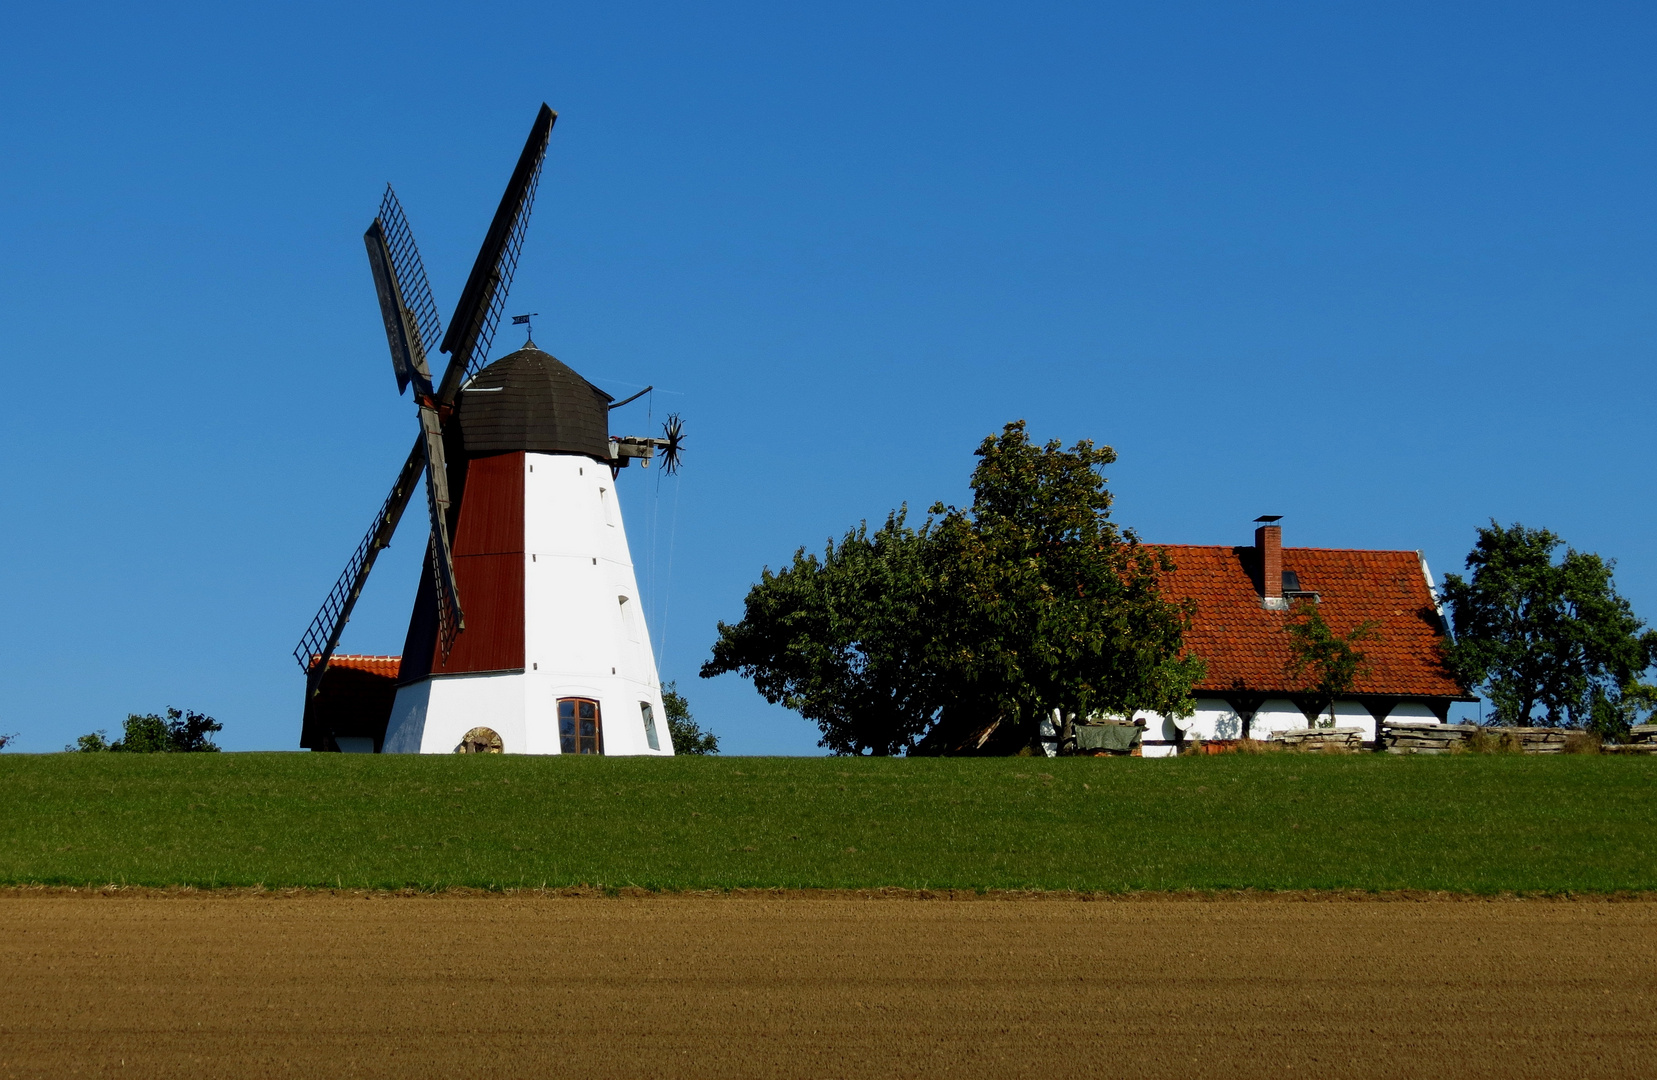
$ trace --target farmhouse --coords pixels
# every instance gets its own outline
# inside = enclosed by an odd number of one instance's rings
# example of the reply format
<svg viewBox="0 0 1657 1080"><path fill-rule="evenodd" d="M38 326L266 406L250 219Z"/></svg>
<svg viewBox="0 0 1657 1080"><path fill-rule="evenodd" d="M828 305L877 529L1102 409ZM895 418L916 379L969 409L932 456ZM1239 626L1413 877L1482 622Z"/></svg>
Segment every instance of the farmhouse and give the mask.
<svg viewBox="0 0 1657 1080"><path fill-rule="evenodd" d="M1451 702L1474 700L1441 665L1439 647L1447 628L1434 596L1432 575L1421 552L1282 547L1282 526L1262 518L1251 546L1161 545L1176 567L1163 581L1169 596L1196 600L1195 620L1187 635L1188 648L1206 662L1206 676L1195 692L1197 709L1191 717L1173 719L1146 713L1145 756L1167 756L1191 739L1267 738L1273 733L1315 724L1320 704L1290 672L1292 657L1287 627L1295 600L1312 600L1334 633L1345 635L1367 620L1376 624L1376 636L1358 645L1367 660L1350 693L1333 705L1337 726L1361 728L1364 741L1373 745L1378 723L1386 718L1446 723Z"/></svg>

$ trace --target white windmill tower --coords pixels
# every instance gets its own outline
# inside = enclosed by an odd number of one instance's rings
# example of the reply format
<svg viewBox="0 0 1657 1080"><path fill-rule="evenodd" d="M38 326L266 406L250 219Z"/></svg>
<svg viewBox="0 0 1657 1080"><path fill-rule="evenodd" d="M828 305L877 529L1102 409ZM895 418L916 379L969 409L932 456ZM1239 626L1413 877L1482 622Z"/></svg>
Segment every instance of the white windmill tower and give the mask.
<svg viewBox="0 0 1657 1080"><path fill-rule="evenodd" d="M400 389L413 384L422 430L386 503L294 654L308 674L303 745L316 749L350 748L388 752L454 752L457 748L529 753L672 754L656 670L616 491L618 473L637 458L644 467L661 450L667 470L677 469L682 429L671 416L662 438L610 436L608 418L613 399L532 342L492 363L484 363L511 282L555 114L543 104L440 347L451 358L441 381L431 381L425 343L440 340L437 314L412 237L391 190L365 237ZM388 545L421 471L426 474L430 528L427 560L387 711L384 692L354 698L341 677L354 665L329 663L378 552Z"/></svg>

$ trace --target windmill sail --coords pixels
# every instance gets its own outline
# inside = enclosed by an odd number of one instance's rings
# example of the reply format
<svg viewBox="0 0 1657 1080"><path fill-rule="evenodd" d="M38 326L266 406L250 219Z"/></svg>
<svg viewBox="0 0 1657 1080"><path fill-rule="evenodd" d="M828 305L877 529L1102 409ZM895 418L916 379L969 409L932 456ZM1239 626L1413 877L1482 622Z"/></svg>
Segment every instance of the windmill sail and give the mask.
<svg viewBox="0 0 1657 1080"><path fill-rule="evenodd" d="M363 588L379 552L388 546L426 461L425 439L423 433L413 447L383 505L294 652L295 658L309 677L312 691L316 688Z"/></svg>
<svg viewBox="0 0 1657 1080"><path fill-rule="evenodd" d="M428 343L439 340L442 329L417 247L394 192L388 184L378 217L364 235L400 392L415 384L422 431L380 511L295 650L294 656L308 676L310 693L315 693L379 552L388 546L421 471L425 472L431 521L430 566L437 595L440 638L445 658L464 623L455 578L448 523L451 499L441 417L454 403L462 382L486 360L519 257L555 114L543 103L489 228L440 349L451 358L434 392L427 357Z"/></svg>
<svg viewBox="0 0 1657 1080"><path fill-rule="evenodd" d="M464 617L458 596L448 524L448 517L451 503L443 438L438 411L423 400L419 409L425 450L428 506L432 527L432 540L429 546L430 567L436 591L440 645L445 660L452 648L457 633L464 629Z"/></svg>
<svg viewBox="0 0 1657 1080"><path fill-rule="evenodd" d="M389 188L381 212L394 211L398 224L393 228L404 238L402 266L390 247L384 218L376 218L364 237L400 390L413 381L422 429L428 506L432 535L429 559L437 599L441 648L446 658L459 631L465 626L456 586L447 518L451 504L441 419L431 400L432 386L418 314L408 299L410 291L404 286L404 272L415 275L414 294L423 296L424 306L435 326L435 310L412 237Z"/></svg>
<svg viewBox="0 0 1657 1080"><path fill-rule="evenodd" d="M417 395L429 395L431 391L430 373L419 339L418 328L404 302L391 259L381 221L377 218L367 231L364 237L400 395L413 381Z"/></svg>
<svg viewBox="0 0 1657 1080"><path fill-rule="evenodd" d="M479 252L440 348L451 360L436 394L440 404L452 403L461 384L487 361L487 355L514 275L556 113L543 103Z"/></svg>
<svg viewBox="0 0 1657 1080"><path fill-rule="evenodd" d="M399 284L403 304L412 317L415 329L414 344L423 359L429 355L433 344L441 340L442 334L440 319L415 241L394 191L388 183L376 221L381 225L389 260Z"/></svg>

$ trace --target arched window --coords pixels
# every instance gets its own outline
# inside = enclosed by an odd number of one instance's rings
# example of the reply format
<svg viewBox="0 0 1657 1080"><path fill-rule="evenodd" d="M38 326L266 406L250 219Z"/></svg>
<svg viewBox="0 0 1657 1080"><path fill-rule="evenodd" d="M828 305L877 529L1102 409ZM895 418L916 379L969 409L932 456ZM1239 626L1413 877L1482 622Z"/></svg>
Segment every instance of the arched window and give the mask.
<svg viewBox="0 0 1657 1080"><path fill-rule="evenodd" d="M601 718L598 701L576 697L558 700L558 709L561 749L564 754L603 754Z"/></svg>

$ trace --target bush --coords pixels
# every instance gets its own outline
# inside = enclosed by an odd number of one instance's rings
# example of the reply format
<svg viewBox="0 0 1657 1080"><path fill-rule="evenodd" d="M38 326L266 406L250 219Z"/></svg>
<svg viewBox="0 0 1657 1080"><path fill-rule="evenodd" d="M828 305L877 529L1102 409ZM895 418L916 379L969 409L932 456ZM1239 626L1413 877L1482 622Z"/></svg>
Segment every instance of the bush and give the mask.
<svg viewBox="0 0 1657 1080"><path fill-rule="evenodd" d="M108 741L104 729L79 737L74 745L66 746L66 751L77 752L177 753L186 752L218 752L220 748L210 740L209 735L222 730L222 724L205 714L168 708L166 718L153 714L129 714L124 724L123 738L113 742Z"/></svg>
<svg viewBox="0 0 1657 1080"><path fill-rule="evenodd" d="M1460 752L1478 754L1514 754L1523 752L1522 742L1517 733L1493 727L1484 727L1472 733L1460 746L1453 748L1452 752Z"/></svg>
<svg viewBox="0 0 1657 1080"><path fill-rule="evenodd" d="M667 718L671 743L676 754L701 755L719 754L718 737L710 731L703 731L692 717L685 697L676 690L676 682L669 682L663 689L663 702Z"/></svg>
<svg viewBox="0 0 1657 1080"><path fill-rule="evenodd" d="M1574 731L1566 736L1563 752L1569 754L1600 754L1603 744L1603 739L1599 733L1591 731Z"/></svg>

